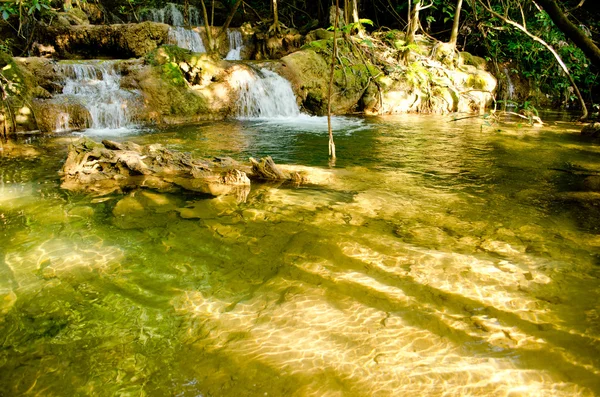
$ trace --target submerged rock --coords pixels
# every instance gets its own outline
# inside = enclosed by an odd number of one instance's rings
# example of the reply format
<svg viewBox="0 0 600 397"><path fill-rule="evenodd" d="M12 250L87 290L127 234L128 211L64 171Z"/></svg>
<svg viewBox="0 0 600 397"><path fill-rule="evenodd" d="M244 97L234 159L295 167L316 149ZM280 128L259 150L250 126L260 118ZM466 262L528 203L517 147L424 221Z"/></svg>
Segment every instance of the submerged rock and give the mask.
<svg viewBox="0 0 600 397"><path fill-rule="evenodd" d="M600 124L599 122L595 122L585 125L582 129L581 134L582 136L591 138L596 139L600 138Z"/></svg>

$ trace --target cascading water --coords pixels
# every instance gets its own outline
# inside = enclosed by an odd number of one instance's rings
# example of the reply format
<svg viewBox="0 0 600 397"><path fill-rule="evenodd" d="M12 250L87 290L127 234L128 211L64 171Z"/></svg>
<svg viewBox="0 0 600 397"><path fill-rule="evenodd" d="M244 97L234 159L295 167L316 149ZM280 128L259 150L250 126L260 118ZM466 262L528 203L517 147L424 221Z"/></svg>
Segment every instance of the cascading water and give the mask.
<svg viewBox="0 0 600 397"><path fill-rule="evenodd" d="M225 58L227 60L241 60L241 51L243 48L243 41L241 32L237 30L229 30L227 31L229 43L229 51Z"/></svg>
<svg viewBox="0 0 600 397"><path fill-rule="evenodd" d="M141 13L141 19L145 21L150 21L164 23L174 26L185 26L185 21L183 15L176 4L172 3L167 3L162 9L149 9ZM188 26L199 26L200 24L199 13L196 7L190 7L189 9Z"/></svg>
<svg viewBox="0 0 600 397"><path fill-rule="evenodd" d="M206 52L206 50L201 37L199 33L194 30L187 29L182 27L170 27L168 32L168 36L169 42L176 45L181 48L188 49L194 52L202 53Z"/></svg>
<svg viewBox="0 0 600 397"><path fill-rule="evenodd" d="M138 98L137 94L120 88L121 76L115 66L115 62L107 61L88 61L84 63L60 63L60 68L65 77L65 83L62 96L73 99L83 105L89 111L92 120L90 128L95 129L109 129L114 130L133 126L130 109L132 104Z"/></svg>
<svg viewBox="0 0 600 397"><path fill-rule="evenodd" d="M246 69L239 69L235 71L232 80L238 87L240 94L238 101L238 111L237 116L240 118L269 118L298 117L300 113L290 82L277 74L267 69L263 68L256 72Z"/></svg>
<svg viewBox="0 0 600 397"><path fill-rule="evenodd" d="M236 117L245 120L257 120L260 124L254 124L254 128L264 128L267 133L273 128L288 130L295 130L310 131L320 134L327 130L327 117L313 116L300 112L298 104L290 82L272 71L264 68L255 70L240 66L231 73L230 83L238 89L239 94ZM337 116L331 119L333 128L337 131L343 129L345 135L365 128L364 120Z"/></svg>
<svg viewBox="0 0 600 397"><path fill-rule="evenodd" d="M56 119L55 132L62 132L69 131L70 129L70 116L69 114L64 112L60 112L57 117Z"/></svg>
<svg viewBox="0 0 600 397"><path fill-rule="evenodd" d="M513 99L515 90L514 85L511 79L510 74L507 68L505 66L504 71L506 77L507 87L507 92L506 90L507 96L506 100L510 101Z"/></svg>
<svg viewBox="0 0 600 397"><path fill-rule="evenodd" d="M167 3L162 9L149 9L142 13L141 18L144 20L169 24L168 41L173 44L185 49L188 49L194 52L206 52L201 36L197 31L184 28L185 24L184 16L176 4L172 3ZM194 6L189 8L188 26L196 26L200 25L199 12Z"/></svg>

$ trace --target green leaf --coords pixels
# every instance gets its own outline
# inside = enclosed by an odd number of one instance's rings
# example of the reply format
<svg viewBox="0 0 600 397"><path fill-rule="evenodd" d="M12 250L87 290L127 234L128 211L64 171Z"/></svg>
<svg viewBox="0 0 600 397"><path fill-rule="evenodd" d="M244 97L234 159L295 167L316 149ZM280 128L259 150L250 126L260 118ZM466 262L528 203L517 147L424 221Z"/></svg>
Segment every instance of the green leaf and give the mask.
<svg viewBox="0 0 600 397"><path fill-rule="evenodd" d="M365 39L360 42L366 44L369 48L373 48L373 42L369 39Z"/></svg>
<svg viewBox="0 0 600 397"><path fill-rule="evenodd" d="M373 21L369 19L359 19L359 23L361 24L365 24L368 25L373 26Z"/></svg>

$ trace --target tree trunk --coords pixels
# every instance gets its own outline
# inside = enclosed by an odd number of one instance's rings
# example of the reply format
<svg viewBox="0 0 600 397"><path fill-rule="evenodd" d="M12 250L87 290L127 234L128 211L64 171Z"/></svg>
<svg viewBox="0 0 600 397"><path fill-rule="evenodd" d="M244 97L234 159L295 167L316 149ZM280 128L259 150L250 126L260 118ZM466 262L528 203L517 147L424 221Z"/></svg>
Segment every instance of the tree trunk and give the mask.
<svg viewBox="0 0 600 397"><path fill-rule="evenodd" d="M571 22L559 7L555 0L537 0L536 1L548 14L557 27L570 39L578 46L595 66L600 69L600 48L593 42L591 38L587 37L584 32Z"/></svg>
<svg viewBox="0 0 600 397"><path fill-rule="evenodd" d="M201 0L201 4L206 33L208 44L208 52L210 53L216 50L215 43L212 36L212 28L210 24L209 23L207 12L204 0Z"/></svg>
<svg viewBox="0 0 600 397"><path fill-rule="evenodd" d="M273 6L273 15L274 25L276 25L279 23L278 19L278 15L277 0L272 0Z"/></svg>
<svg viewBox="0 0 600 397"><path fill-rule="evenodd" d="M416 32L418 28L419 24L419 13L421 6L422 2L419 0L409 2L409 10L410 8L409 16L409 20L407 30L406 40L406 44L413 44L415 41Z"/></svg>
<svg viewBox="0 0 600 397"><path fill-rule="evenodd" d="M329 82L328 95L328 105L327 118L328 124L329 146L329 156L334 160L336 157L335 146L333 138L333 134L331 120L331 104L333 87L334 73L335 63L336 59L337 45L338 15L339 7L339 0L336 0L336 15L334 19L334 27L333 44L331 60L330 78Z"/></svg>
<svg viewBox="0 0 600 397"><path fill-rule="evenodd" d="M190 26L189 19L189 10L190 6L189 4L189 0L184 0L183 14L184 24L185 27L189 27Z"/></svg>
<svg viewBox="0 0 600 397"><path fill-rule="evenodd" d="M457 0L456 9L450 38L449 43L450 44L455 48L456 46L458 35L460 16L462 5L463 0Z"/></svg>
<svg viewBox="0 0 600 397"><path fill-rule="evenodd" d="M237 0L233 7L224 24L219 32L215 38L215 41L222 35L226 32L239 6L242 2L242 0Z"/></svg>
<svg viewBox="0 0 600 397"><path fill-rule="evenodd" d="M355 25L358 31L359 38L364 36L364 30L360 22L358 11L358 0L352 0L352 21Z"/></svg>

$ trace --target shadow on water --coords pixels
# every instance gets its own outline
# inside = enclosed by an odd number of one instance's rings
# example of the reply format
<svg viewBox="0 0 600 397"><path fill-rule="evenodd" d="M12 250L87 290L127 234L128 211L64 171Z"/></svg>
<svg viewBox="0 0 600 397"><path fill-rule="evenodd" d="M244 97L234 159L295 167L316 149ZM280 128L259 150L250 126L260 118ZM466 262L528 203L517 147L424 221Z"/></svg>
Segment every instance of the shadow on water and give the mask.
<svg viewBox="0 0 600 397"><path fill-rule="evenodd" d="M600 245L593 229L578 229L565 202L556 208L551 198L565 186L557 167L566 161L593 162L597 151L551 130L544 133L526 131L486 132L460 124L441 127L414 117L366 120L366 128L352 129L338 137L338 151L343 152L329 185L298 188L258 185L243 204L230 197L204 199L191 195L137 191L97 199L60 191L56 173L65 150L19 162L5 158L0 212L4 218L0 289L0 388L10 394L238 396L275 395L505 395L558 396L600 394L597 317L598 275L592 255ZM201 155L227 154L240 159L268 153L280 161L327 166L326 154L319 149L327 139L311 130L236 121L191 126L130 137L139 143L163 142L168 146Z"/></svg>

